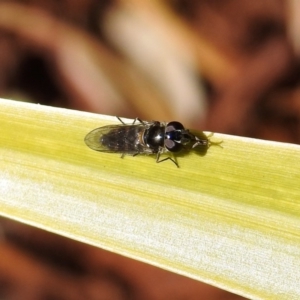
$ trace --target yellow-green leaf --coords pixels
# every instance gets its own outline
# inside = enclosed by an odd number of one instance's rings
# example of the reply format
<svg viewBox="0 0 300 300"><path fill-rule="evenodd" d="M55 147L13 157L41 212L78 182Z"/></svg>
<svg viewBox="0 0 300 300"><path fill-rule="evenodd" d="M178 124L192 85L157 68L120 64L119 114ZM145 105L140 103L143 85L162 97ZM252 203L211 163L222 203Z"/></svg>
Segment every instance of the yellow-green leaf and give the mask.
<svg viewBox="0 0 300 300"><path fill-rule="evenodd" d="M156 165L154 156L125 156L122 160L118 154L110 154L93 151L86 146L83 140L87 133L97 127L118 122L116 118L69 110L4 100L0 100L0 215L13 219L167 269L254 299L300 299L300 255L300 146L217 134L210 138L214 141L224 140L222 146L211 146L205 155L193 153L178 156L179 170L170 160Z"/></svg>

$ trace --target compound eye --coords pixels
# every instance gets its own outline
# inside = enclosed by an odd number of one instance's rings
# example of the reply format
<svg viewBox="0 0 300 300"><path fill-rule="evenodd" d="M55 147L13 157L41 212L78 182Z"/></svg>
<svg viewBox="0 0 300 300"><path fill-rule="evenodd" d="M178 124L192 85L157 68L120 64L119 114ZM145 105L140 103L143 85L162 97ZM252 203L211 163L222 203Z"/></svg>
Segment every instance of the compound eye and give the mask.
<svg viewBox="0 0 300 300"><path fill-rule="evenodd" d="M168 132L176 130L184 130L184 127L180 122L174 121L170 122L169 122L166 127L166 132Z"/></svg>
<svg viewBox="0 0 300 300"><path fill-rule="evenodd" d="M166 139L165 142L165 147L171 152L178 152L182 150L183 146L183 145L172 140L168 139Z"/></svg>

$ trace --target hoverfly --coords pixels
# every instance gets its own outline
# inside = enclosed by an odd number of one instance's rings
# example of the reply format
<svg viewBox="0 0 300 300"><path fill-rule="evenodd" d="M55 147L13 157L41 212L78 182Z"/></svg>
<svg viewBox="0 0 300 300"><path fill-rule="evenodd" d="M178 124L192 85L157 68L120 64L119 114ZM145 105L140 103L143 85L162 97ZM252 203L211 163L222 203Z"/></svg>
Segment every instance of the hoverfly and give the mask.
<svg viewBox="0 0 300 300"><path fill-rule="evenodd" d="M211 143L208 138L204 134L201 138L193 134L180 123L176 121L168 122L151 121L149 122L136 118L132 124L126 124L118 117L117 117L122 124L116 125L109 125L97 128L87 134L84 140L88 147L96 151L111 153L120 153L122 158L127 154L130 155L135 156L139 154L156 154L156 162L159 163L170 159L177 167L179 167L178 163L171 157L160 159L161 154L168 152L177 153L184 149L188 151L196 147L200 146L208 148Z"/></svg>

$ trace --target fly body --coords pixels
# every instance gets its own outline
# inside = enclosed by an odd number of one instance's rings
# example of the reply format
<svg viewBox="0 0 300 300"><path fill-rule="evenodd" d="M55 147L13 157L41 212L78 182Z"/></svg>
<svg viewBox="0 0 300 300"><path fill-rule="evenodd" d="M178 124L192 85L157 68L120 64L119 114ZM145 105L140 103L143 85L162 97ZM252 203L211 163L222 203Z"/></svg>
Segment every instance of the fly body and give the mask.
<svg viewBox="0 0 300 300"><path fill-rule="evenodd" d="M111 125L100 127L88 133L85 138L85 142L87 146L96 151L112 153L118 153L122 154L122 158L126 154L134 156L140 154L155 154L157 163L167 160L171 160L177 167L179 167L177 162L173 158L169 157L160 160L160 154L167 152L171 152L176 153L186 149L188 151L196 147L201 146L208 147L210 143L208 138L204 136L199 137L193 134L180 123L176 121L168 122L150 121L152 122L143 121L137 118L132 124L126 124L119 118L118 118L122 124L116 125Z"/></svg>

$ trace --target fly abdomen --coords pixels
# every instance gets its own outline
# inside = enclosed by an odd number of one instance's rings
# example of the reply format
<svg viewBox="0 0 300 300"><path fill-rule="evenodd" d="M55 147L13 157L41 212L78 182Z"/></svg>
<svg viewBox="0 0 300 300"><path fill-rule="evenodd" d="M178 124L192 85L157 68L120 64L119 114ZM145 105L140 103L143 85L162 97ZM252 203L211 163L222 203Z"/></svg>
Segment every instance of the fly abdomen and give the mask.
<svg viewBox="0 0 300 300"><path fill-rule="evenodd" d="M100 141L102 145L108 149L113 152L116 152L132 154L139 152L138 148L137 147L137 140L139 136L139 127L137 126L120 126L122 127L115 128L111 130L107 133L102 136L101 141Z"/></svg>

